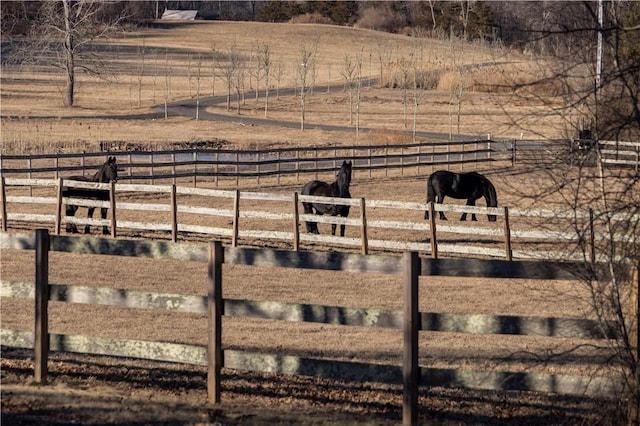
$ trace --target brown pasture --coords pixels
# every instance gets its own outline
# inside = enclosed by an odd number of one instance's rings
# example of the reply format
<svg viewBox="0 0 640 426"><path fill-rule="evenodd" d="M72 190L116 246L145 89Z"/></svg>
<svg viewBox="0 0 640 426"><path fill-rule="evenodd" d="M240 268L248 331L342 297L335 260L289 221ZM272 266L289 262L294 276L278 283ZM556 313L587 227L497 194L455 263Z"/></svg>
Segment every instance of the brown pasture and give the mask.
<svg viewBox="0 0 640 426"><path fill-rule="evenodd" d="M318 43L318 87L308 97L306 122L348 126L348 93L326 86L341 83L340 68L346 56L364 52L364 74L377 78L376 47L391 46L397 51L409 52L413 41L407 37L346 28L310 25L200 22L167 28L151 28L119 35L108 43L137 49L168 46L187 50L179 54L145 56L146 66L159 68L157 76L145 74L138 86L139 55L119 56L116 81L109 84L85 75L79 76L77 107L60 108L60 78L47 69L2 69L2 152L96 150L100 141L128 141L155 146L216 138L243 147L397 142L411 139L405 131L401 90L364 86L360 126L371 128L371 132L307 130L270 126L246 126L242 117L263 117L263 99L256 101L249 92L239 114L225 110L224 103L211 103L206 110L227 115L229 120L195 121L191 116L138 120L128 115L150 113L163 103L164 69L172 67L170 101L194 99L193 62L215 49L225 52L233 46L247 56L259 43L268 42L276 61L282 61L288 71L281 87L294 86L294 71L301 49ZM402 396L398 389L371 384L344 384L317 379L291 378L225 372L221 407L206 406L205 369L187 366L60 354L53 356L51 386L26 387L31 369L28 351L2 350L3 418L25 422L45 419L160 422L171 421L189 424L397 424ZM398 331L362 329L315 324L294 324L230 317L223 320L223 341L226 348L354 361L400 363L403 337ZM420 280L420 309L424 311L589 318L588 292L579 283L429 278ZM402 298L401 280L384 276L225 266L224 297L400 310ZM502 336L491 337L448 333L421 333L421 365L437 367L465 366L469 368L578 374L598 369L598 363L573 363L588 352L577 339L548 340L534 337ZM589 423L600 416L591 400L543 396L430 390L421 395L421 420L434 424L473 423L488 418L535 423L548 416L563 424ZM206 294L206 265L186 262L52 254L50 282L114 287L199 295ZM197 315L139 312L132 309L52 303L50 315L51 332L199 344L206 344L206 318ZM513 94L473 92L470 84L460 99L460 133L504 137L562 137L567 122L550 111L554 98L534 105ZM425 65L453 72L455 65L509 62L516 69L533 69L531 58L488 46L474 46L459 42L425 40ZM521 207L561 205L565 198L559 192L532 199L541 180L549 177L544 171L484 168L496 185L501 204ZM458 130L454 90L443 86L420 94L417 128L447 134ZM424 201L424 177L391 177L378 181L355 175L352 193L359 197L408 201ZM2 328L31 330L34 309L29 301L2 298ZM32 281L34 259L31 254L3 251L0 273L3 280ZM299 123L299 99L289 95L276 99L272 88L268 118ZM242 189L266 191L298 191L297 182L278 186L268 181L260 185L244 183ZM202 71L202 97L211 95L212 74ZM535 361L550 350L564 353L549 364ZM219 76L215 84L215 96L225 95ZM473 80L471 71L463 76L465 82Z"/></svg>

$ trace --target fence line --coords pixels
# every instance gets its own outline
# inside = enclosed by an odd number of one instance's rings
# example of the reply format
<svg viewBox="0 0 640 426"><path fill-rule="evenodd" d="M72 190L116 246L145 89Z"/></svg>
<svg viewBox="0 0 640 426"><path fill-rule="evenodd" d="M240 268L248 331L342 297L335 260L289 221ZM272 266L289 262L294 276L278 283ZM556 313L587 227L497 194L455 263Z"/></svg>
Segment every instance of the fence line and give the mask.
<svg viewBox="0 0 640 426"><path fill-rule="evenodd" d="M420 174L420 167L437 166L448 168L456 164L473 166L484 162L510 161L510 153L500 149L501 144L491 140L474 140L461 142L447 142L417 143L397 145L374 145L279 148L260 150L205 149L200 148L173 150L123 152L112 151L93 153L49 154L34 154L24 155L4 154L0 155L0 167L2 175L26 174L30 178L36 173L43 174L52 173L57 180L60 172L85 173L96 169L96 165L87 164L87 159L98 159L107 156L117 156L119 167L126 172L121 178L130 182L146 180L150 185L159 180L171 180L175 185L177 178L192 178L195 187L199 178L213 179L217 185L220 178L236 179L253 178L259 183L261 178L274 176L279 180L281 176L295 176L299 180L301 174L316 174L335 171L337 161L353 160L355 169L371 172L377 170L387 172L394 169L413 169ZM34 161L47 161L54 160L54 165L35 167ZM80 165L60 165L60 160L80 160ZM26 167L15 167L22 161L27 161Z"/></svg>
<svg viewBox="0 0 640 426"><path fill-rule="evenodd" d="M548 279L576 279L582 267L578 264L567 262L513 262L472 259L419 259L417 252L407 252L402 257L362 255L338 253L281 251L266 249L223 248L220 242L197 245L142 241L50 236L47 230L37 230L35 236L0 233L0 249L36 250L35 290L31 284L2 282L2 297L34 297L36 309L34 334L11 330L2 330L3 345L35 348L34 380L39 383L46 383L49 350L59 350L164 360L207 365L208 401L220 403L220 371L221 367L307 375L398 383L403 385L403 424L416 424L419 386L442 386L472 389L526 390L583 395L606 394L620 391L621 384L611 377L516 373L505 371L446 370L418 367L418 335L420 331L431 330L477 333L476 329L460 328L460 315L453 315L439 327L437 319L447 318L447 314L431 314L418 311L418 277L432 275L466 277ZM261 312L258 317L325 322L335 324L401 328L404 338L404 353L402 366L376 365L228 351L222 351L221 315L242 315L249 311ZM222 264L296 268L402 275L404 284L403 313L384 311L382 315L371 315L371 310L264 302L228 300L222 298L223 281ZM207 297L166 295L120 289L77 287L50 285L48 279L49 251L73 253L163 258L204 262L208 264L209 289ZM199 313L207 311L209 343L206 349L198 346L99 338L84 336L48 335L48 301L94 303L141 308L156 308ZM615 338L594 333L600 323L566 318L567 329L560 333L562 319L508 317L515 321L510 329L506 316L482 315L489 320L483 332L494 334L536 334L541 323L546 335L568 335L595 338ZM317 315L300 317L300 312L312 312Z"/></svg>
<svg viewBox="0 0 640 426"><path fill-rule="evenodd" d="M586 255L592 256L588 259L597 261L594 246L599 241L612 238L617 242L631 243L639 237L631 232L605 236L598 225L604 221L640 221L640 217L617 214L612 216L592 211L560 211L453 205L380 200L350 199L299 195L183 187L171 185L111 184L79 182L62 179L55 180L37 179L0 178L0 196L2 203L2 231L8 231L10 221L53 225L54 234L60 235L64 224L111 227L111 236L115 237L124 230L135 230L169 232L173 242L189 233L230 239L233 246L238 246L239 239L282 242L298 250L300 242L357 248L365 255L372 249L393 250L412 250L438 257L438 253L487 256L510 259L568 258L568 250L561 251L538 248L541 242L571 244L577 248L586 241L592 250L577 250L572 256L572 260L584 260ZM473 226L444 222L436 222L436 215L431 214L428 221L415 222L397 219L393 212L423 212L430 209L434 211L494 215L501 219L483 226L476 221ZM360 215L349 218L301 214L298 207L299 202L322 202L350 206L360 211ZM357 230L358 236L344 237L310 234L300 231L300 221L310 221L326 224L344 224ZM102 201L62 197L60 187L77 185L112 191L109 201ZM112 214L104 219L66 216L62 204L109 209ZM8 186L56 188L56 197L6 195ZM549 217L564 221L582 220L585 234L573 227L543 228L537 224L547 222ZM152 194L161 196L158 203L120 201L118 194L130 194ZM129 211L159 213L162 217L154 222L127 219L124 214ZM211 197L212 201L205 204L212 207L196 206L178 202L177 195ZM15 212L15 205L34 205L51 206L51 214ZM416 231L424 236L424 240L415 240L415 233L402 240L398 236L381 238L377 234L389 230L404 232ZM477 244L447 242L449 235L472 235L490 240L478 240ZM185 214L212 218L207 225L188 223ZM264 201L258 211L244 205L251 201ZM247 220L258 222L261 228L241 226ZM376 214L384 217L372 217L372 209L377 209ZM537 243L535 249L526 248L533 243ZM266 206L267 202L277 203L277 206Z"/></svg>
<svg viewBox="0 0 640 426"><path fill-rule="evenodd" d="M425 142L397 145L376 145L276 148L263 150L204 149L200 148L171 150L118 152L117 151L46 154L0 154L0 172L3 176L14 175L25 175L31 179L35 173L52 175L56 180L62 171L75 174L93 172L98 166L99 161L107 156L118 157L120 168L126 172L122 178L132 181L146 181L150 184L169 179L175 185L178 179L190 179L195 188L199 179L213 180L217 186L221 178L232 179L255 179L259 185L261 178L275 177L279 183L282 176L295 176L299 182L301 175L315 174L334 171L338 160L353 160L355 170L366 171L371 178L373 170L383 172L387 177L389 170L400 170L402 177L407 169L419 176L423 167L450 169L458 164L462 171L467 164L470 169L475 169L481 164L501 161L514 165L521 162L554 163L561 161L571 164L588 161L593 162L593 144L597 142L603 164L634 167L637 173L640 166L640 142L608 141L593 141L585 148L584 141L564 140L493 140L489 139L457 142ZM50 165L33 165L48 161ZM76 159L80 164L69 165Z"/></svg>

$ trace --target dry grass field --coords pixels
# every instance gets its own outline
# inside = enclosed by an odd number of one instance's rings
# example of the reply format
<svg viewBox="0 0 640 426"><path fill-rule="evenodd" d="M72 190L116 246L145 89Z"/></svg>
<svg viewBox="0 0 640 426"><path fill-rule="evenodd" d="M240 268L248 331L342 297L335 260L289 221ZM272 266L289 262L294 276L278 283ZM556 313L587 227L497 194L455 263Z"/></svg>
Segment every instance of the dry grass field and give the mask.
<svg viewBox="0 0 640 426"><path fill-rule="evenodd" d="M513 81L524 81L545 73L535 60L496 47L427 39L417 42L409 37L341 27L283 24L215 22L196 22L125 33L98 46L106 59L105 80L83 73L77 75L76 107L62 108L63 78L49 67L3 67L1 92L2 106L2 143L4 152L61 149L65 146L78 149L97 150L99 141L129 141L157 146L170 143L218 138L237 146L374 143L399 142L405 139L399 133L413 129L414 104L417 100L416 130L430 132L517 138L558 137L563 135L570 120L554 110L558 100L544 92L535 100L518 93L494 90L490 93L477 91L481 85L506 85ZM315 78L306 78L317 87L306 97L305 132L296 127L244 125L243 119L264 117L264 98L255 99L255 81L245 80L246 94L237 115L234 91L230 111L225 108L226 87L221 62L212 63L213 49L224 58L235 51L245 60L247 77L254 66L256 50L265 44L269 46L273 73L267 119L300 123L300 99L284 89L297 87L302 51L315 52ZM414 70L435 75L434 90L408 91L406 121L402 90L380 87L397 78L397 63L417 51L423 59ZM355 117L349 121L349 93L342 89L345 58L355 61L360 56L363 77L373 79L373 83L364 83L361 94L360 127L370 131L355 133ZM195 120L195 105L183 115L171 114L165 119L131 119L127 117L163 112L163 103L194 101L199 93L202 111L227 115L229 120ZM313 129L321 124L347 127L352 130L329 132ZM277 69L282 69L280 79L275 77ZM264 90L264 81L259 82L260 91ZM278 86L283 94L276 96Z"/></svg>
<svg viewBox="0 0 640 426"><path fill-rule="evenodd" d="M84 74L79 76L76 107L61 108L61 77L41 67L3 68L0 91L2 106L2 153L98 150L99 142L126 141L156 148L184 142L220 140L233 147L251 147L395 143L412 140L403 131L413 127L413 99L410 103L406 129L401 90L380 87L378 51L392 52L385 57L383 79L393 78L393 62L415 49L415 39L349 28L307 25L216 22L198 22L145 29L123 34L103 45L114 73L109 83ZM393 387L224 371L222 406L206 406L205 370L198 367L54 353L51 363L52 383L48 386L27 386L31 371L30 352L4 348L2 358L2 420L15 424L214 424L399 424L402 390ZM420 43L424 67L441 77L433 89L420 93L415 128L424 132L516 138L565 137L569 119L552 110L558 101L550 95L538 96L539 102L527 101L520 94L476 91L479 86L524 77L541 68L531 59L496 47L426 39ZM421 423L435 424L617 424L609 414L610 401L505 392L462 392L430 388L421 395ZM295 325L225 317L222 336L226 348L365 362L400 363L403 337L398 331L357 329L315 324ZM459 366L517 371L580 373L597 370L599 361L578 339L559 339L551 349L544 339L507 336L484 337L467 334L421 333L421 366L445 367ZM587 292L575 282L508 282L441 278L437 280L420 279L421 311L518 315L587 317L590 313ZM225 297L400 310L401 282L386 276L324 273L225 266ZM52 254L50 282L114 287L199 295L206 293L206 266L195 263ZM197 315L159 314L114 307L51 304L51 333L83 334L194 344L206 344L206 318ZM272 87L267 117L271 123L256 124L248 119L264 118L264 99L249 89L237 115L234 96L230 112L225 107L226 86L219 74L212 79L211 50L226 53L236 48L248 61L261 43L269 44L273 60L285 69L278 100ZM504 204L530 207L536 186L546 175L525 170L486 169ZM368 199L424 200L423 177L373 181L356 175L352 192ZM363 54L363 75L375 80L362 88L359 133L349 121L349 97L340 75L346 56L354 57ZM281 123L300 123L300 99L284 89L296 87L296 71L303 49L317 49L316 88L307 98L305 131ZM33 307L28 301L2 298L2 328L31 330ZM33 278L33 255L2 252L1 279L24 281ZM298 185L250 185L241 189L292 191ZM537 362L539 354L562 353L551 362ZM202 119L195 120L195 98L200 99ZM165 94L171 106L168 119L163 118ZM555 192L546 201L562 202L566 196ZM200 96L195 72L201 54Z"/></svg>

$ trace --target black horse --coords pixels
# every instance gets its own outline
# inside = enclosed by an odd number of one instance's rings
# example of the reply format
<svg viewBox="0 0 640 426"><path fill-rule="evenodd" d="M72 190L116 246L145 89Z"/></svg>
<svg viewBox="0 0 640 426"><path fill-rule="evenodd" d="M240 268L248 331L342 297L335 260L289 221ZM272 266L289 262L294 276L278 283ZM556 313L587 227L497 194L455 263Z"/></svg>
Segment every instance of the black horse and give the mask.
<svg viewBox="0 0 640 426"><path fill-rule="evenodd" d="M118 178L118 168L115 157L109 157L107 160L93 176L73 176L64 179L88 182L92 182L107 183L112 181L116 182ZM63 197L68 197L89 199L103 201L109 201L109 191L100 189L92 189L69 187L63 187L62 194ZM66 216L74 216L79 206L67 204L66 207ZM77 233L78 230L75 224L67 224L66 228L67 232ZM101 208L101 218L106 220L107 212L107 208ZM88 207L88 217L92 219L95 207ZM85 225L85 234L90 233L90 225ZM103 234L108 234L108 228L103 225Z"/></svg>
<svg viewBox="0 0 640 426"><path fill-rule="evenodd" d="M330 184L316 180L307 183L302 189L302 195L309 195L330 197L351 198L349 187L351 181L352 167L351 161L344 161L337 175L336 181ZM314 213L318 215L329 214L333 216L339 215L343 217L347 217L351 206L303 202L304 213L309 214ZM306 222L306 228L309 233L319 234L317 222ZM341 223L340 234L343 237L345 233L345 225ZM336 224L332 224L332 235L336 234Z"/></svg>
<svg viewBox="0 0 640 426"><path fill-rule="evenodd" d="M487 207L497 207L497 197L494 185L484 176L476 172L457 173L441 170L432 173L428 179L427 188L427 202L443 203L445 196L447 196L458 199L467 199L466 205L473 206L480 197L484 197L486 202ZM496 215L488 215L488 221L496 221ZM444 213L440 211L440 219L446 220ZM467 213L463 213L460 220L466 220ZM429 212L425 211L425 219L429 219ZM476 221L476 215L472 213L472 220Z"/></svg>

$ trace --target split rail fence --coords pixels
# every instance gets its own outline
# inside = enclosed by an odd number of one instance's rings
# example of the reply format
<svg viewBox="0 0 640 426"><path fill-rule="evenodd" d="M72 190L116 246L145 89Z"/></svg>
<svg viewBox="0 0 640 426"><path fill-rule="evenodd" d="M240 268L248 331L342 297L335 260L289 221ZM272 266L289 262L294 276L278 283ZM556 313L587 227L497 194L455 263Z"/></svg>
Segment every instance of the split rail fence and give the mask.
<svg viewBox="0 0 640 426"><path fill-rule="evenodd" d="M169 233L173 242L196 235L217 239L224 238L235 248L241 240L245 245L277 243L298 250L302 243L309 245L321 244L356 249L367 255L371 250L392 251L418 251L436 258L442 253L512 259L557 259L599 261L596 246L601 241L614 241L627 244L637 242L639 237L635 233L621 231L613 235L604 234L604 223L639 222L640 218L621 214L605 214L593 210L577 211L536 210L505 207L487 207L380 200L350 199L288 194L183 187L174 185L116 184L91 183L62 179L40 179L0 178L0 200L3 231L26 224L36 227L49 226L57 236L66 225L109 227L112 237L140 231L153 232L154 238ZM300 202L316 202L351 206L351 217L319 216L300 212ZM342 237L301 232L305 221L348 226L350 236ZM109 201L103 201L62 197L63 186L96 189L109 191ZM498 216L497 222L451 222L435 221L438 212L448 212ZM64 205L72 205L105 209L105 217L100 219L81 216L66 216ZM8 188L20 189L41 188L56 196L8 195ZM425 211L430 211L429 220L422 219ZM139 221L146 215L156 221ZM149 202L148 196L152 196L155 202ZM127 197L134 197L134 201L127 201ZM195 201L188 197L202 197Z"/></svg>
<svg viewBox="0 0 640 426"><path fill-rule="evenodd" d="M455 142L426 142L396 145L375 145L307 147L259 150L205 149L200 148L175 150L40 154L0 154L0 174L6 177L49 178L59 178L60 172L78 175L92 172L103 162L106 156L115 156L126 180L130 183L145 181L150 184L190 180L195 188L199 181L213 181L217 186L220 179L254 179L259 184L261 178L275 177L279 183L282 176L295 176L299 182L301 175L317 175L334 171L342 160L353 160L355 170L365 173L387 176L390 170L398 170L402 175L410 173L421 175L427 167L431 173L435 168L474 170L483 164L500 163L507 165L530 162L545 164L561 161L572 164L575 159L593 155L594 149L580 150L572 140L493 140L489 139ZM621 167L633 167L637 173L640 166L640 142L608 141L597 141L603 163Z"/></svg>
<svg viewBox="0 0 640 426"><path fill-rule="evenodd" d="M48 372L48 353L55 350L177 362L207 366L208 401L218 403L221 396L220 368L325 377L350 380L402 384L402 418L404 424L417 424L419 387L439 386L472 389L519 390L584 395L610 395L620 391L621 384L615 377L528 373L521 372L426 368L418 365L419 331L431 331L484 334L509 334L556 337L575 337L591 339L616 339L612 328L609 334L602 334L603 325L586 319L529 317L434 313L420 312L418 308L419 277L437 276L544 279L576 279L582 269L579 263L459 259L438 259L420 258L416 252L406 252L401 257L322 252L301 252L280 250L225 247L219 242L199 244L51 236L47 230L37 230L34 235L5 233L0 234L0 249L6 250L36 251L35 283L2 282L0 297L34 298L36 310L34 332L1 329L2 345L35 349L34 377L37 382L46 382ZM266 319L323 323L350 326L400 329L404 335L402 365L370 364L252 353L223 349L221 315L240 315ZM399 275L403 277L403 307L401 312L375 309L227 299L222 298L224 283L222 264L245 265L262 268L279 267ZM98 255L128 256L201 262L208 263L208 296L193 296L152 293L125 289L77 286L49 283L49 251ZM99 304L206 314L208 319L208 346L200 346L72 335L48 335L48 301Z"/></svg>
<svg viewBox="0 0 640 426"><path fill-rule="evenodd" d="M120 178L132 182L146 182L150 184L170 182L176 184L178 179L191 179L195 188L199 181L212 181L217 185L220 179L234 180L253 179L259 184L261 178L275 177L279 183L282 176L295 176L299 182L301 176L317 175L335 171L343 160L352 160L356 169L371 176L376 171L386 176L391 170L399 170L402 175L411 171L418 175L428 167L442 167L448 169L454 167L473 169L482 163L502 161L511 162L511 152L504 143L488 139L460 142L441 142L392 145L368 145L329 147L286 148L263 150L194 149L147 151L106 152L55 154L33 154L25 155L3 154L0 158L0 168L3 176L15 176L31 178L53 177L58 178L60 172L83 175L96 169L106 156L115 156L122 171Z"/></svg>

